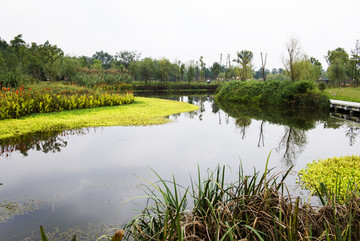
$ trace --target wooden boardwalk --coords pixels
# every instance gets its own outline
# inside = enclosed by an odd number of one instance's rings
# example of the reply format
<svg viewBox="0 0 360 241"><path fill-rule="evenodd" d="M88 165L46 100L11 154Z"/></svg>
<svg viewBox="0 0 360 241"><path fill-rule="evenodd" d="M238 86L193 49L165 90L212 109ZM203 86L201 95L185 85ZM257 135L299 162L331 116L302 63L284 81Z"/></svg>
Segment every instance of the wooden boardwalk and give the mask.
<svg viewBox="0 0 360 241"><path fill-rule="evenodd" d="M335 111L340 110L342 110L349 111L351 115L352 114L355 112L360 112L360 103L356 102L352 102L346 101L336 100L330 99L330 108L335 109Z"/></svg>

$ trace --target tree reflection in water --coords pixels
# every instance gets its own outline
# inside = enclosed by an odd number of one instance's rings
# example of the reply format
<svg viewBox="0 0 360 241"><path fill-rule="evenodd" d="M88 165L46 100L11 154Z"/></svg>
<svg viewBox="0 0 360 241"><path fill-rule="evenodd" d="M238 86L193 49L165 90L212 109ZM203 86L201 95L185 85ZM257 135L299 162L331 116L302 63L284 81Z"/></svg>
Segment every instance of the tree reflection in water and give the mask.
<svg viewBox="0 0 360 241"><path fill-rule="evenodd" d="M305 147L307 142L306 131L304 130L291 127L285 127L285 132L281 140L280 139L279 145L276 149L279 153L282 149L284 151L283 158L285 165L288 166L294 165L293 160L296 160L298 155L303 152L304 147Z"/></svg>
<svg viewBox="0 0 360 241"><path fill-rule="evenodd" d="M246 136L246 130L251 124L251 119L249 118L244 117L240 117L235 119L235 123L238 128L240 128L240 132L242 136L242 140L244 140Z"/></svg>
<svg viewBox="0 0 360 241"><path fill-rule="evenodd" d="M28 151L31 150L41 151L45 153L54 152L52 153L59 152L67 146L67 136L72 135L85 135L91 131L92 129L95 130L95 128L84 128L76 130L69 130L61 132L41 132L35 133L28 135L21 136L17 138L1 140L0 143L0 157L9 157L13 152L18 151L25 156L28 156Z"/></svg>
<svg viewBox="0 0 360 241"><path fill-rule="evenodd" d="M283 157L284 165L289 166L294 165L293 160L296 160L297 156L302 153L307 142L306 131L315 128L316 122L321 121L326 122L330 118L329 111L319 110L312 110L304 109L296 110L267 106L259 107L261 106L255 106L243 105L238 103L218 102L218 106L232 117L235 118L235 123L241 130L242 139L244 139L246 135L246 130L251 123L252 118L253 119L261 121L257 146L265 146L264 125L266 122L284 126L284 134L280 140L277 148L275 149L279 152L284 152Z"/></svg>
<svg viewBox="0 0 360 241"><path fill-rule="evenodd" d="M360 129L359 127L349 126L348 126L346 131L346 135L349 139L349 145L352 146L354 145L357 137L360 133Z"/></svg>

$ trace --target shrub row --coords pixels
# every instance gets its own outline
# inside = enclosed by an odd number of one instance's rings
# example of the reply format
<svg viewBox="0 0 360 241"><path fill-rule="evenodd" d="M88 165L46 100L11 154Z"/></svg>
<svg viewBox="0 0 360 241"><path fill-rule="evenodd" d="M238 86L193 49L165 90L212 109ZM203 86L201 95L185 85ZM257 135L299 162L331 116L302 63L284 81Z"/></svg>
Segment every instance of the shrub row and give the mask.
<svg viewBox="0 0 360 241"><path fill-rule="evenodd" d="M18 89L3 88L0 92L0 119L5 119L16 118L35 113L47 113L57 111L69 110L76 109L118 105L131 103L135 100L132 91L124 94L114 94L95 92L84 94L80 93L76 93L69 95L69 93L61 92L57 94L52 92L47 89L40 91L32 91L31 89L25 90L21 87Z"/></svg>
<svg viewBox="0 0 360 241"><path fill-rule="evenodd" d="M133 87L135 91L167 91L188 90L206 90L215 91L219 85L217 84L198 83L194 83L176 82L151 82L146 84L144 83L139 83L133 82Z"/></svg>
<svg viewBox="0 0 360 241"><path fill-rule="evenodd" d="M319 91L315 82L309 81L298 81L294 82L290 81L268 81L264 82L250 81L245 82L235 81L223 83L217 90L216 99L222 100L245 103L282 105L287 105L295 107L322 108L328 108L330 104L328 97Z"/></svg>
<svg viewBox="0 0 360 241"><path fill-rule="evenodd" d="M99 84L93 87L95 88L92 89L99 90L115 92L126 92L133 91L133 86L131 84L123 83L111 84L113 85L102 83L104 84Z"/></svg>
<svg viewBox="0 0 360 241"><path fill-rule="evenodd" d="M81 86L92 87L93 87L99 84L109 84L111 85L120 83L125 82L129 82L132 80L130 75L128 73L108 72L100 72L89 73L81 72L75 75L72 79L72 81Z"/></svg>

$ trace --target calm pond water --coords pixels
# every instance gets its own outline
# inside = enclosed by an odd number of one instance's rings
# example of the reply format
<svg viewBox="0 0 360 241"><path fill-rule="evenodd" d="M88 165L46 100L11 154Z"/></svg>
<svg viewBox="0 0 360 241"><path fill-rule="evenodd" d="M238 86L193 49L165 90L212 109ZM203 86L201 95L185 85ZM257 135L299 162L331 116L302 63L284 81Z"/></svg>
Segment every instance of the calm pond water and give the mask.
<svg viewBox="0 0 360 241"><path fill-rule="evenodd" d="M180 184L189 185L189 176L196 177L198 165L203 174L219 165L227 165L229 169L227 177L230 181L236 174L241 162L246 173L252 174L254 166L258 171L263 170L268 156L272 149L269 165L279 171L294 165L294 170L298 171L311 161L335 156L359 154L360 144L358 137L360 131L359 124L330 116L329 112L300 111L290 112L283 109L257 109L226 103L216 103L211 95L171 97L171 99L188 102L201 106L199 111L170 116L172 123L157 126L92 128L61 133L43 133L35 137L25 137L19 140L1 143L0 170L0 240L39 240L39 226L43 225L47 233L59 237L74 230L81 230L89 236L93 234L89 239L96 240L96 235L106 233L111 225L121 225L139 212L133 209L142 209L145 199L132 197L144 195L141 184L157 180L154 170L162 177L169 180L174 175ZM295 187L296 173L288 179L289 186ZM299 189L293 189L295 194Z"/></svg>

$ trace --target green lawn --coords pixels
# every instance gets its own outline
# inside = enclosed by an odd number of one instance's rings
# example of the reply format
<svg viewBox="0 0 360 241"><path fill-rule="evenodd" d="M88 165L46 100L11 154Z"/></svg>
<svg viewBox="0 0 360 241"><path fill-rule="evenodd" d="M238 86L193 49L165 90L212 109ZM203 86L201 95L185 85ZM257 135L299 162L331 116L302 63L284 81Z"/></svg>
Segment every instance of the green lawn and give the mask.
<svg viewBox="0 0 360 241"><path fill-rule="evenodd" d="M330 99L334 99L348 101L356 102L360 102L360 87L355 88L351 87L345 87L341 88L334 88L326 89L325 91Z"/></svg>
<svg viewBox="0 0 360 241"><path fill-rule="evenodd" d="M173 114L198 110L197 106L182 102L150 98L136 97L134 103L127 105L94 108L50 113L46 114L36 114L21 118L4 120L0 121L0 140L10 138L14 138L23 135L31 133L47 131L59 131L69 129L75 129L85 127L112 126L131 126L148 125L163 124L169 122L168 116Z"/></svg>

